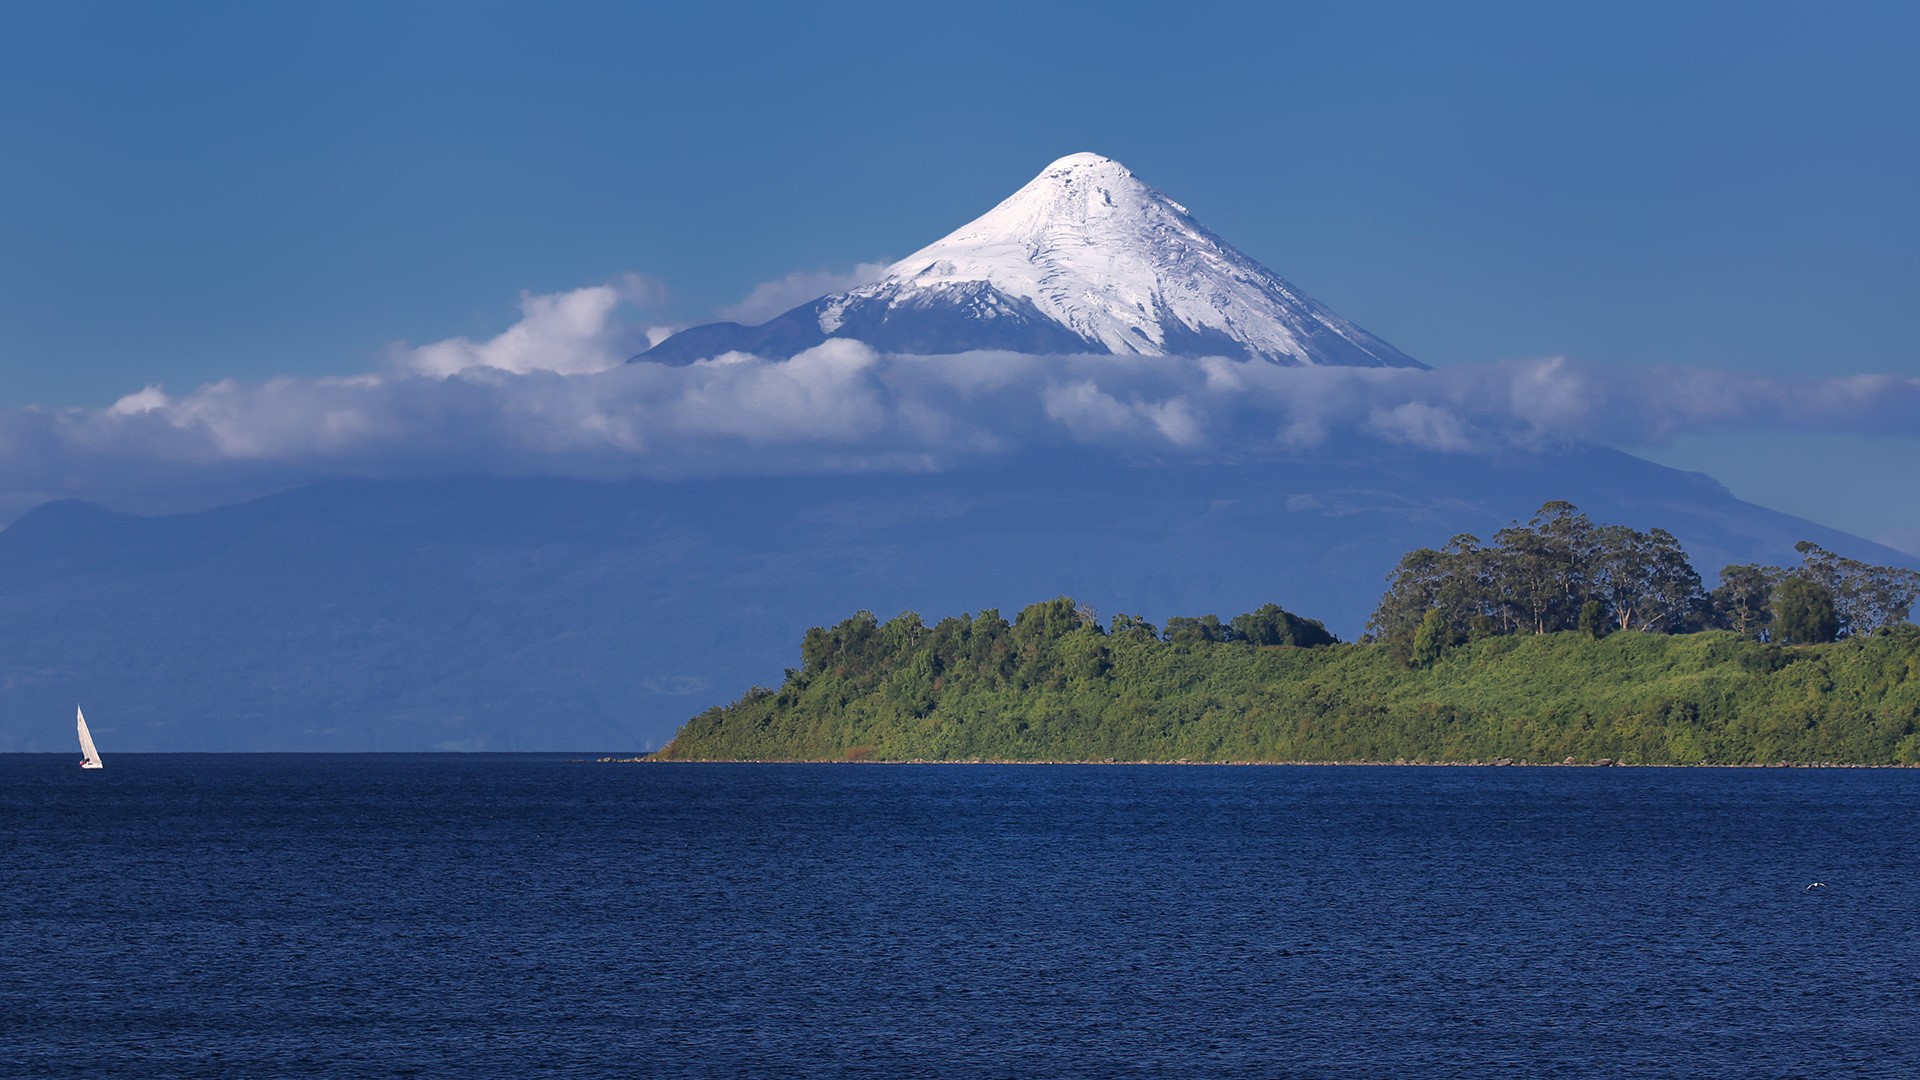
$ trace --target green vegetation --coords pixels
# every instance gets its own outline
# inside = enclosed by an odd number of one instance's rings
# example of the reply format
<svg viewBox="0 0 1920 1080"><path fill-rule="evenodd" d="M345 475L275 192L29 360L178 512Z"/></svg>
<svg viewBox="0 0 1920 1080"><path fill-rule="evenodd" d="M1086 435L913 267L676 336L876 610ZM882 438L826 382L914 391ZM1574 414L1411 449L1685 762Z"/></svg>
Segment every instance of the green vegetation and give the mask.
<svg viewBox="0 0 1920 1080"><path fill-rule="evenodd" d="M1074 603L1061 599L1029 607L1011 626L993 611L927 626L910 613L880 624L867 613L807 635L805 664L777 690L759 689L690 720L660 757L677 759L876 760L1516 761L1617 760L1634 763L1920 763L1920 628L1908 625L1831 644L1792 647L1753 641L1726 630L1681 636L1617 632L1600 640L1577 631L1491 638L1446 649L1427 666L1410 670L1382 643L1312 648L1162 641L1136 620L1111 634L1073 618Z"/></svg>
<svg viewBox="0 0 1920 1080"><path fill-rule="evenodd" d="M1141 617L1118 614L1104 630L1091 608L1065 597L1032 605L1010 623L993 610L927 625L910 611L882 624L869 612L804 635L801 664L776 691L762 688L690 720L657 758L747 760L1345 761L1614 761L1649 764L1920 763L1920 628L1905 621L1920 587L1913 571L1865 565L1802 543L1800 568L1728 567L1710 594L1670 534L1593 525L1569 503L1549 503L1529 526L1501 530L1491 548L1468 536L1403 558L1361 644L1340 644L1322 625L1270 604L1225 622L1213 615L1171 618L1163 632Z"/></svg>
<svg viewBox="0 0 1920 1080"><path fill-rule="evenodd" d="M1756 640L1801 644L1864 636L1905 622L1920 591L1920 572L1848 560L1805 540L1795 547L1804 559L1800 567L1728 566L1721 571L1721 584L1709 594L1675 537L1658 527L1645 533L1621 525L1596 525L1569 502L1547 502L1526 527L1516 523L1497 533L1490 547L1471 535L1456 536L1441 550L1423 548L1405 555L1389 577L1389 589L1368 624L1371 634L1411 662L1421 636L1449 645L1497 636L1577 630L1594 637L1627 630L1671 634L1723 628Z"/></svg>

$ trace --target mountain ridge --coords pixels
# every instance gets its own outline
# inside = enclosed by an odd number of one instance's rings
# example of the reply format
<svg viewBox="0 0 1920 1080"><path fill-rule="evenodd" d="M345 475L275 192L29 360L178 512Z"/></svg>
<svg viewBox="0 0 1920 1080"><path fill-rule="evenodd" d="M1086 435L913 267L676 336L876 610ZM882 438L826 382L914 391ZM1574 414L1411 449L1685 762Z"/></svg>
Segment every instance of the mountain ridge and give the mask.
<svg viewBox="0 0 1920 1080"><path fill-rule="evenodd" d="M890 266L873 282L807 302L757 326L718 322L690 328L659 342L634 360L678 364L736 351L783 359L832 338L850 337L887 352L942 354L994 349L1040 354L1215 356L1297 365L1425 367L1420 362L1340 316L1208 230L1183 206L1135 177L1124 165L1096 154L1078 153L1060 159L986 213Z"/></svg>

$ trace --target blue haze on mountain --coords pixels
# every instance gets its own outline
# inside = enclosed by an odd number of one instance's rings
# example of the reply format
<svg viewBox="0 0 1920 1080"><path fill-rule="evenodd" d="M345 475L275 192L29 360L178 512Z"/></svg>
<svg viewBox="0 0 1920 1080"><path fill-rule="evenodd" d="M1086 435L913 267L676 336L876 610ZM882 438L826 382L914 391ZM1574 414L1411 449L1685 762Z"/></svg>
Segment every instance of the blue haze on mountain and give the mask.
<svg viewBox="0 0 1920 1080"><path fill-rule="evenodd" d="M736 478L666 482L467 478L435 481L325 482L206 512L140 518L73 501L44 505L0 534L0 750L70 750L72 704L83 701L102 750L635 750L659 746L685 718L797 666L800 633L863 609L940 616L1070 594L1111 613L1233 615L1272 600L1356 636L1400 553L1468 531L1484 536L1550 498L1570 498L1601 520L1672 528L1707 574L1732 561L1790 562L1799 538L1877 562L1902 561L1896 552L1737 500L1712 481L1601 448L1506 459L1418 453L1355 441L1301 457L1250 464L1131 467L1100 457L1061 456L953 473Z"/></svg>

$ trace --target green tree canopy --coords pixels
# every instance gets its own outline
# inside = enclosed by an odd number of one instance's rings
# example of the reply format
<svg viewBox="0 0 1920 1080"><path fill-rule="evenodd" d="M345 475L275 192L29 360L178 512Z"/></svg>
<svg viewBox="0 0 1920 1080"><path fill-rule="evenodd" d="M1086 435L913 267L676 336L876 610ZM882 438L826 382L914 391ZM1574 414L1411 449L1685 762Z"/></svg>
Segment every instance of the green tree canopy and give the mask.
<svg viewBox="0 0 1920 1080"><path fill-rule="evenodd" d="M1721 624L1744 637L1755 639L1765 638L1771 621L1770 598L1780 575L1779 569L1746 564L1726 566L1720 573L1720 584L1711 594L1711 606Z"/></svg>
<svg viewBox="0 0 1920 1080"><path fill-rule="evenodd" d="M1774 591L1771 622L1777 640L1789 644L1809 644L1833 641L1838 634L1841 624L1835 609L1833 594L1828 587L1808 577L1787 577Z"/></svg>
<svg viewBox="0 0 1920 1080"><path fill-rule="evenodd" d="M1916 599L1920 599L1920 573L1909 569L1873 565L1840 556L1809 541L1801 541L1795 548L1803 557L1803 564L1794 573L1823 587L1831 597L1841 636L1865 635L1907 621Z"/></svg>

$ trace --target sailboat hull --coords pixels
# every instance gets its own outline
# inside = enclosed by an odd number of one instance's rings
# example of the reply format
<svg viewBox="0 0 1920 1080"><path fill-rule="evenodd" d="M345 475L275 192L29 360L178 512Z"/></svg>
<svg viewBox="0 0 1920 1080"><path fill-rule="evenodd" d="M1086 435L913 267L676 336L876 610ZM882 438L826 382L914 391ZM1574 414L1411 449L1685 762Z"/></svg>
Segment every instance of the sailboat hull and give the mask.
<svg viewBox="0 0 1920 1080"><path fill-rule="evenodd" d="M90 761L82 761L79 768L86 769L103 769L103 763Z"/></svg>

